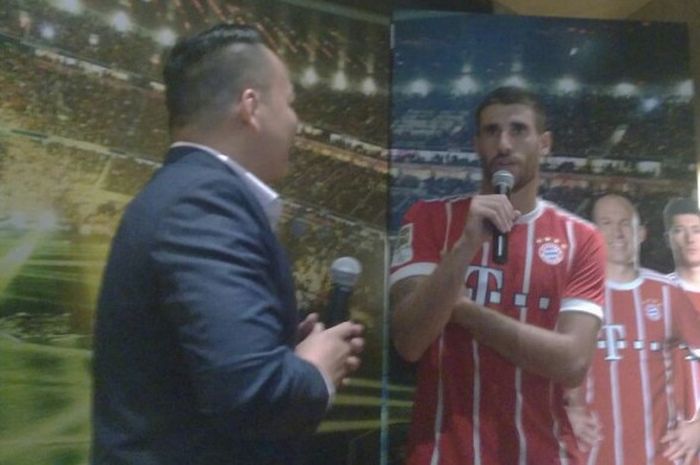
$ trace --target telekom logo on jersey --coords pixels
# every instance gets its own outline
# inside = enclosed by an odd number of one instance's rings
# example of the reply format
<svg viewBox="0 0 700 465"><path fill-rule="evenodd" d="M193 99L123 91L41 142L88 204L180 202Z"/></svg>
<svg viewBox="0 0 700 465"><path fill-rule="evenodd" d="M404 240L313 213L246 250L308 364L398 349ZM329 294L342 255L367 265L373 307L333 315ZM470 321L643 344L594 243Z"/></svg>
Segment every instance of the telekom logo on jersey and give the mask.
<svg viewBox="0 0 700 465"><path fill-rule="evenodd" d="M467 291L475 302L481 305L492 304L500 304L501 300L501 291L503 287L503 271L487 267L477 266L469 266L467 272L465 281L469 284L471 276L476 275L477 284L476 291L471 287L467 287ZM495 290L489 292L489 281L493 281L495 285L490 287Z"/></svg>
<svg viewBox="0 0 700 465"><path fill-rule="evenodd" d="M468 267L465 279L467 284L466 291L472 300L482 305L486 305L490 304L499 305L503 302L504 278L503 270L496 269L484 266L476 266L472 265ZM524 307L528 306L529 293L522 293L514 292L510 304L516 307ZM551 298L543 296L537 296L538 301L537 306L542 310L548 310ZM476 287L471 287L476 283Z"/></svg>
<svg viewBox="0 0 700 465"><path fill-rule="evenodd" d="M606 324L601 327L600 334L603 338L598 340L597 347L606 351L605 361L611 361L623 360L623 350L630 348L626 338L625 325L619 324ZM645 350L656 352L673 348L663 341L650 341L634 340L631 344L631 349L638 351ZM688 351L686 359L699 359ZM681 349L686 346L680 346Z"/></svg>

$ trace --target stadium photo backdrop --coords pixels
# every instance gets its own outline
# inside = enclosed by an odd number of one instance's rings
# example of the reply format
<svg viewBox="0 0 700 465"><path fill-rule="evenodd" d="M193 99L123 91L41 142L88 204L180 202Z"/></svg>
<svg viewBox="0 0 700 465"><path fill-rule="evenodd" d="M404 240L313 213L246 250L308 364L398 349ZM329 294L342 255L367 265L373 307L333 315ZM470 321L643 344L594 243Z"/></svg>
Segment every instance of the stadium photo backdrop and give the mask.
<svg viewBox="0 0 700 465"><path fill-rule="evenodd" d="M669 251L659 245L661 211L668 197L691 194L696 188L692 100L694 87L689 73L688 36L685 24L564 19L459 13L403 11L395 13L394 26L390 170L391 179L390 232L395 234L403 214L418 198L435 198L478 191L481 174L479 161L473 147L475 106L486 93L501 85L523 86L538 93L545 106L554 142L551 155L543 161L540 195L586 218L592 198L611 189L624 192L642 205L641 218L652 230L642 259L644 266L668 272L672 266Z"/></svg>
<svg viewBox="0 0 700 465"><path fill-rule="evenodd" d="M285 207L278 231L293 264L300 309L325 313L330 287L328 272L333 259L350 255L359 259L364 269L351 301L351 316L366 325L367 345L361 370L349 386L338 394L334 407L310 447L311 463L371 463L378 460L382 377L387 178L386 145L388 125L389 16L327 2L321 5L268 0L206 1L0 0L0 216L0 463L15 465L75 465L88 463L92 319L109 244L125 206L159 167L169 142L161 70L166 53L178 37L192 34L222 21L255 24L270 45L288 64L296 90L296 108L301 122L288 177L273 188L281 193Z"/></svg>
<svg viewBox="0 0 700 465"><path fill-rule="evenodd" d="M688 196L696 191L695 148L693 137L693 86L689 70L688 33L684 24L623 21L605 21L404 10L393 14L393 31L391 100L389 233L396 250L402 240L397 235L402 216L417 199L437 198L478 192L481 180L480 161L473 147L475 107L488 92L502 85L522 86L538 93L544 104L553 138L552 153L542 163L540 196L588 219L594 197L609 191L623 192L638 204L642 221L649 231L641 255L642 266L667 273L674 269L670 251L663 240L662 209L669 197ZM411 384L410 368L395 360L391 377L399 383ZM410 408L393 408L394 418L408 422ZM402 435L397 426L396 437Z"/></svg>

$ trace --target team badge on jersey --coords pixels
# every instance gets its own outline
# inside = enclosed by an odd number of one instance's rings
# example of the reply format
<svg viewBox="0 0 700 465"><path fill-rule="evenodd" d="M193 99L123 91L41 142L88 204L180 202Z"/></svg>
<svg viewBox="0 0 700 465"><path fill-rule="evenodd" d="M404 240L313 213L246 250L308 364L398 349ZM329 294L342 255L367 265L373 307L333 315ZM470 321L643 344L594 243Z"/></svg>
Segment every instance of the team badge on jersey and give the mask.
<svg viewBox="0 0 700 465"><path fill-rule="evenodd" d="M662 303L657 300L652 299L648 299L643 301L643 305L644 313L648 319L654 321L658 321L662 319L663 313L663 307Z"/></svg>
<svg viewBox="0 0 700 465"><path fill-rule="evenodd" d="M538 255L543 262L550 265L558 265L564 260L564 251L568 246L559 239L550 237L545 237L543 238L538 238L536 241Z"/></svg>
<svg viewBox="0 0 700 465"><path fill-rule="evenodd" d="M395 241L394 251L392 257L392 266L399 266L408 262L413 258L412 238L413 234L413 224L409 223L401 227L401 228Z"/></svg>

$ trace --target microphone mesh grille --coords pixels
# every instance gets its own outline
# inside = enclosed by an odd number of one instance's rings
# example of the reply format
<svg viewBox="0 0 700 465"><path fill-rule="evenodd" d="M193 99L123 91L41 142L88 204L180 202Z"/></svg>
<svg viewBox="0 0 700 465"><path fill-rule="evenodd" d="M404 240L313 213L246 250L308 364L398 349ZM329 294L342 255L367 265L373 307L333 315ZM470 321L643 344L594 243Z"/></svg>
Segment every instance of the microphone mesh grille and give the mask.
<svg viewBox="0 0 700 465"><path fill-rule="evenodd" d="M505 170L499 170L494 173L492 177L492 186L505 186L509 189L513 188L514 182L514 177L509 171Z"/></svg>

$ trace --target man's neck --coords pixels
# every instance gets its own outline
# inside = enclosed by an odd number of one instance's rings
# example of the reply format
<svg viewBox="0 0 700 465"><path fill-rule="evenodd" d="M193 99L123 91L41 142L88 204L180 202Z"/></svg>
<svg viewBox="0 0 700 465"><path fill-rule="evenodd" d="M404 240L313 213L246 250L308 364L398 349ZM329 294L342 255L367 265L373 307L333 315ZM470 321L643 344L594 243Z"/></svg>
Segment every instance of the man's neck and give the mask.
<svg viewBox="0 0 700 465"><path fill-rule="evenodd" d="M526 185L516 190L512 191L509 198L512 205L517 210L523 215L528 214L536 208L537 204L537 188L539 185L539 179L535 178ZM495 194L493 187L485 184L482 188L481 193L484 194Z"/></svg>
<svg viewBox="0 0 700 465"><path fill-rule="evenodd" d="M691 284L695 286L700 286L700 266L678 266L675 271L679 278L686 282Z"/></svg>
<svg viewBox="0 0 700 465"><path fill-rule="evenodd" d="M214 134L208 134L196 131L186 129L182 129L171 134L171 142L187 142L208 147L216 151L229 156L232 154L228 142L218 137Z"/></svg>
<svg viewBox="0 0 700 465"><path fill-rule="evenodd" d="M526 187L517 191L512 193L510 199L512 204L515 209L519 211L523 215L527 214L534 210L537 204L536 191L533 191L526 186Z"/></svg>
<svg viewBox="0 0 700 465"><path fill-rule="evenodd" d="M632 281L639 276L639 270L637 266L633 264L623 264L607 263L606 268L606 279L615 282L624 283Z"/></svg>

